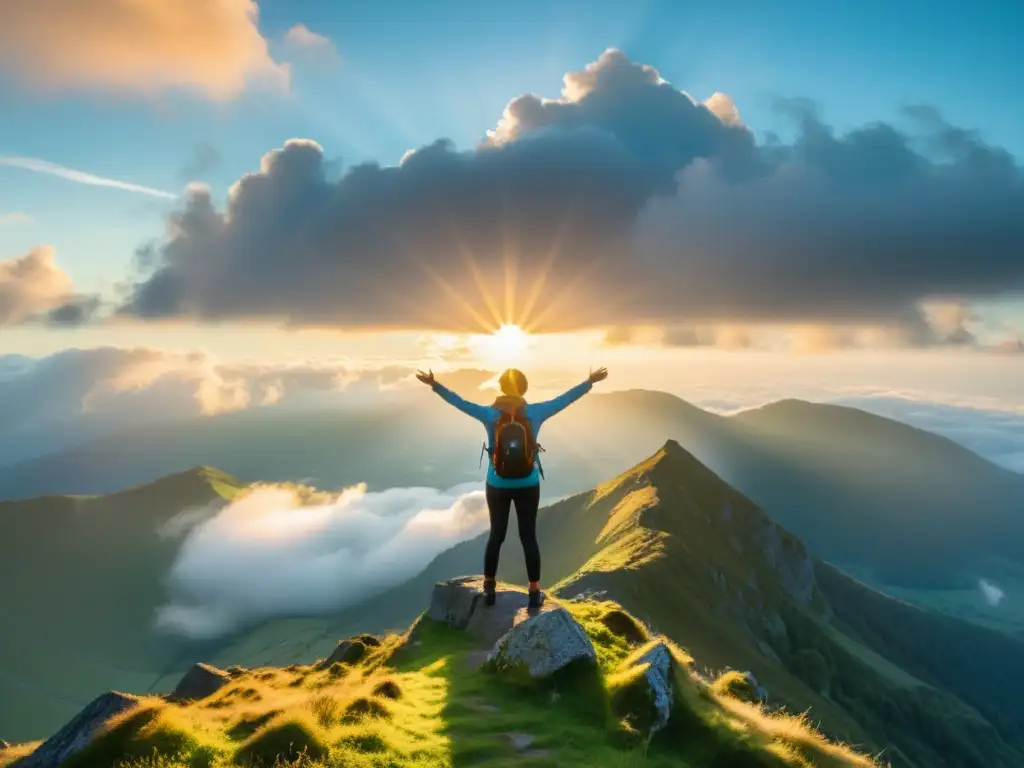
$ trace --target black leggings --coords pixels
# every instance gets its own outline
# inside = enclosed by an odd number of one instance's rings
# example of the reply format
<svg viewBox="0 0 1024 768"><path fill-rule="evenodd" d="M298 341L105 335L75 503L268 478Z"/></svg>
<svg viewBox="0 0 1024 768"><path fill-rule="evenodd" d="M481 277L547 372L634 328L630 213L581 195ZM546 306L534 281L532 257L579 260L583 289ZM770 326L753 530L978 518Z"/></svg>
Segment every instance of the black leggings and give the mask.
<svg viewBox="0 0 1024 768"><path fill-rule="evenodd" d="M484 568L484 577L492 579L496 578L500 549L507 532L511 504L515 504L519 535L524 551L528 579L532 582L539 582L541 566L539 546L536 535L536 525L540 494L540 484L519 488L498 488L486 484L486 497L490 519L490 532L485 551Z"/></svg>

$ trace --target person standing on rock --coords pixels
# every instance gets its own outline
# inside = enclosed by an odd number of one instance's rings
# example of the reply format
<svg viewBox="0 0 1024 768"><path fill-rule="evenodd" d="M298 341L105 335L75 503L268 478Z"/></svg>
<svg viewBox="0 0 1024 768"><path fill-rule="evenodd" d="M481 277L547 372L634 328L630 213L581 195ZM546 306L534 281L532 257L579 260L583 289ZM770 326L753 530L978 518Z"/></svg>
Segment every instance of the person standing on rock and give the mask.
<svg viewBox="0 0 1024 768"><path fill-rule="evenodd" d="M469 402L439 383L431 372L417 371L417 378L429 386L445 401L483 424L487 432L489 461L486 486L486 496L490 520L490 531L484 555L484 583L485 605L492 606L495 601L496 579L500 549L506 535L511 506L515 506L519 535L524 552L529 583L529 609L536 610L540 604L541 559L536 533L542 473L538 453L542 450L536 439L542 424L590 391L593 384L607 378L607 369L602 368L591 372L586 380L553 400L530 404L523 398L529 385L526 377L520 370L508 369L499 378L501 394L490 407Z"/></svg>

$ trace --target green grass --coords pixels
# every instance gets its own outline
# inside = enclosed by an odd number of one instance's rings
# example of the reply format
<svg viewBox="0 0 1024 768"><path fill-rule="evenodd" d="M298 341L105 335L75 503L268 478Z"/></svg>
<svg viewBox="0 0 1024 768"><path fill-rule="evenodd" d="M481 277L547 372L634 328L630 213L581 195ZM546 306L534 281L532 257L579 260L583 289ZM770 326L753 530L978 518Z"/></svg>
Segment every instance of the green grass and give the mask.
<svg viewBox="0 0 1024 768"><path fill-rule="evenodd" d="M6 544L0 568L0 719L6 739L34 739L56 730L91 699L109 689L148 692L167 671L175 682L195 659L181 657L187 643L154 630L154 611L168 599L163 581L180 548L180 539L157 532L182 512L220 504L242 491L242 484L220 471L203 467L105 496L52 496L20 501L0 501L0 540ZM60 567L40 567L40 563L60 563ZM69 572L82 577L69 579Z"/></svg>
<svg viewBox="0 0 1024 768"><path fill-rule="evenodd" d="M896 686L907 688L915 688L926 684L914 677L867 646L832 627L824 627L836 643L860 661Z"/></svg>
<svg viewBox="0 0 1024 768"><path fill-rule="evenodd" d="M629 696L623 698L624 669L638 669L633 661L643 650L628 628L640 626L614 603L566 603L599 651L597 667L576 667L543 683L509 679L470 662L477 648L467 634L423 618L413 640L408 635L388 637L341 677L314 665L250 670L208 699L175 705L156 698L144 699L138 708L111 719L91 745L73 758L66 768L223 768L239 766L326 768L456 768L460 766L608 766L612 768L735 766L742 768L873 767L878 763L825 740L799 718L773 716L713 688L694 674L692 659L674 644L676 698L671 723L650 740L631 711L642 703L643 691L634 685ZM515 734L533 738L524 751L512 742Z"/></svg>

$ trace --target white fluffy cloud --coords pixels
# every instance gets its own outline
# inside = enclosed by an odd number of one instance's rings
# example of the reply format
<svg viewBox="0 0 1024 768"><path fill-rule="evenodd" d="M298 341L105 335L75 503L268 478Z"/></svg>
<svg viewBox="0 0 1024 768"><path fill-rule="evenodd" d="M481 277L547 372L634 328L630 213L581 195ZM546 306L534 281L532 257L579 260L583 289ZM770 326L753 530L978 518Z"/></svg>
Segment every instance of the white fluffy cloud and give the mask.
<svg viewBox="0 0 1024 768"><path fill-rule="evenodd" d="M986 601L989 605L994 607L999 605L1005 596L1004 591L997 586L985 579L979 579L979 587Z"/></svg>
<svg viewBox="0 0 1024 768"><path fill-rule="evenodd" d="M1001 354L1024 352L1020 329L1004 325L992 327L979 312L960 301L932 301L922 303L897 320L884 323L834 323L820 322L782 323L731 323L675 324L662 327L619 325L605 330L604 346L611 347L633 344L670 347L715 347L723 349L752 349L766 351L781 351L804 355L814 355L846 350L866 349L871 350L935 347L958 347Z"/></svg>
<svg viewBox="0 0 1024 768"><path fill-rule="evenodd" d="M270 405L286 405L294 400L351 391L356 383L371 391L403 381L413 372L401 366L368 367L331 359L265 365L250 363L225 363L204 352L181 353L159 349L106 347L86 349L69 349L46 358L34 359L16 356L0 356L0 446L0 466L126 428Z"/></svg>
<svg viewBox="0 0 1024 768"><path fill-rule="evenodd" d="M167 581L173 600L158 611L157 624L166 630L200 638L215 637L245 624L274 616L311 614L338 610L414 576L442 551L483 531L488 523L484 493L475 484L443 491L427 488L396 488L369 493L364 486L351 487L332 499L304 505L295 490L276 486L261 487L189 529Z"/></svg>
<svg viewBox="0 0 1024 768"><path fill-rule="evenodd" d="M59 325L74 325L86 319L97 308L95 299L77 294L71 278L56 262L53 250L48 247L37 247L24 256L0 262L0 328L36 321Z"/></svg>
<svg viewBox="0 0 1024 768"><path fill-rule="evenodd" d="M92 88L149 93L172 87L185 87L215 98L233 97L255 78L279 87L288 84L288 68L270 58L268 43L258 28L258 5L251 0L135 0L128 2L121 0L5 0L0 6L0 75L5 72L18 81L40 89Z"/></svg>
<svg viewBox="0 0 1024 768"><path fill-rule="evenodd" d="M286 34L284 40L289 50L303 58L325 61L336 61L339 57L338 52L330 39L309 29L305 24L299 23L290 28Z"/></svg>

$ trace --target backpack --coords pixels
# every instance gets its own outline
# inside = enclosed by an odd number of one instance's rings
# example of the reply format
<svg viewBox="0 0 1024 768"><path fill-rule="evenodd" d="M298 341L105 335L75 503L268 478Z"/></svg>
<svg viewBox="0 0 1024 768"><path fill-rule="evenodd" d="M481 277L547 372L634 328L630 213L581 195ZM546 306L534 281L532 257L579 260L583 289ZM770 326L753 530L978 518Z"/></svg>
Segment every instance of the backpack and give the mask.
<svg viewBox="0 0 1024 768"><path fill-rule="evenodd" d="M520 402L513 405L495 403L501 412L494 431L491 459L497 476L507 479L521 479L530 476L537 461L538 450L542 450L537 443L530 423L526 417L524 403Z"/></svg>

